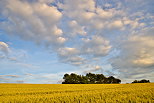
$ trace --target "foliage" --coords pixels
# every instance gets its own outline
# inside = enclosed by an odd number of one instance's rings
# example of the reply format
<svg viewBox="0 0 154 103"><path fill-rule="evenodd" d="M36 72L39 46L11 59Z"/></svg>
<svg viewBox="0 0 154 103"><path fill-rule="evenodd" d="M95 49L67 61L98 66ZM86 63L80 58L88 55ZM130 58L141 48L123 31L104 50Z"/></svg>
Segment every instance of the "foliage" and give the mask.
<svg viewBox="0 0 154 103"><path fill-rule="evenodd" d="M102 74L98 74L88 73L84 76L83 75L79 75L72 73L69 75L70 74L65 74L63 78L65 80L61 83L64 84L114 84L119 83L117 84L121 83L121 80L116 78L112 76L108 77L106 77Z"/></svg>
<svg viewBox="0 0 154 103"><path fill-rule="evenodd" d="M150 83L150 81L148 80L143 79L141 80L135 80L131 83Z"/></svg>
<svg viewBox="0 0 154 103"><path fill-rule="evenodd" d="M154 103L154 83L141 83L137 84L83 84L85 85L79 84L0 84L0 103Z"/></svg>

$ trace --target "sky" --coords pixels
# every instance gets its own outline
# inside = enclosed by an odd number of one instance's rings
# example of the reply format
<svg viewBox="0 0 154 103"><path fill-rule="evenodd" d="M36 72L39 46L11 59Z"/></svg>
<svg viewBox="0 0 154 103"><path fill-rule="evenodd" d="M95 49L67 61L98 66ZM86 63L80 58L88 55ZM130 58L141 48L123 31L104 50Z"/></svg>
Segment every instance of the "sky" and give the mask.
<svg viewBox="0 0 154 103"><path fill-rule="evenodd" d="M122 83L129 83L135 80L147 79L154 83L154 5L154 0L0 0L0 83L30 83L53 84L61 83L63 80L63 75L66 73L74 73L84 75L89 72L103 74L106 76L113 76L122 80Z"/></svg>

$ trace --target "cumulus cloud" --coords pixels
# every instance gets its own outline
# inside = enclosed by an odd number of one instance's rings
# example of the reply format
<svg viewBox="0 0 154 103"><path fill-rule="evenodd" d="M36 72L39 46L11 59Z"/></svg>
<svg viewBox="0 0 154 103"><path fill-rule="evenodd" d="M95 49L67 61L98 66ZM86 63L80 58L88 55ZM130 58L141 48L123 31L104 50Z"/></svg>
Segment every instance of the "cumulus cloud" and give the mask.
<svg viewBox="0 0 154 103"><path fill-rule="evenodd" d="M71 24L71 30L73 25L74 29L75 28L74 32L79 33L80 31L80 34L85 32L89 35L89 31L102 31L107 29L110 30L115 30L120 31L126 29L124 28L129 26L130 29L135 29L139 27L144 25L144 23L141 23L139 19L135 19L139 17L135 17L131 16L128 14L129 10L130 9L123 7L122 2L114 2L114 4L110 4L105 1L102 3L104 1L96 0L97 1L91 0L78 0L74 2L75 1L69 0L65 0L65 2L63 3L59 3L58 7L63 10L62 13L65 16L72 20L74 20L69 23L70 26ZM106 5L110 5L110 7L106 7ZM132 15L135 15L137 13L132 13ZM88 32L83 30L89 30ZM101 4L99 3L100 1L101 3ZM78 32L76 31L77 29L78 31ZM140 13L142 14L141 11ZM127 2L126 0L125 2ZM87 6L88 5L90 6ZM117 6L114 6L115 5ZM128 12L127 10L128 9Z"/></svg>
<svg viewBox="0 0 154 103"><path fill-rule="evenodd" d="M108 54L111 48L111 46L109 42L109 41L104 38L100 36L95 35L95 36L90 37L92 38L84 38L82 39L84 43L83 44L82 48L81 49L83 54L87 55L100 56L104 56Z"/></svg>
<svg viewBox="0 0 154 103"><path fill-rule="evenodd" d="M55 44L60 44L65 42L65 38L63 37L62 36L63 32L58 26L59 20L61 19L62 15L62 13L58 11L56 7L48 5L48 4L46 0L32 1L12 0L8 0L4 1L4 0L1 2L5 2L3 6L2 12L3 16L7 18L7 22L5 22L1 23L1 27L5 30L11 35L16 35L25 40L32 41L33 41L40 44L46 42L44 43L48 43L52 42Z"/></svg>
<svg viewBox="0 0 154 103"><path fill-rule="evenodd" d="M59 51L58 49L60 56L65 56L65 57L74 55L78 53L78 50L75 48L66 47L64 48L59 48Z"/></svg>
<svg viewBox="0 0 154 103"><path fill-rule="evenodd" d="M139 32L136 32L140 34L133 34L128 37L128 39L123 42L122 43L120 47L121 51L121 55L116 58L111 60L112 64L114 68L118 69L121 74L122 77L125 78L131 77L131 76L135 78L135 77L146 78L151 78L151 76L153 73L154 61L154 36L153 31L154 33L154 28L152 27L143 30Z"/></svg>
<svg viewBox="0 0 154 103"><path fill-rule="evenodd" d="M98 65L94 66L93 64L92 66L90 65L88 66L92 69L88 70L85 70L84 73L87 73L94 72L98 71L102 69L102 67Z"/></svg>
<svg viewBox="0 0 154 103"><path fill-rule="evenodd" d="M109 41L104 38L100 36L94 35L96 36L94 36L87 38L83 38L81 39L81 43L80 43L76 46L74 48L70 47L60 48L58 50L58 55L60 59L60 61L74 65L79 66L87 65L91 62L93 62L92 60L96 58L97 56L97 58L101 58L105 56L109 53L111 49L111 45L110 45ZM90 58L91 60L91 61L89 60Z"/></svg>
<svg viewBox="0 0 154 103"><path fill-rule="evenodd" d="M123 17L124 13L124 11L121 11L117 9L113 9L111 8L106 10L101 8L99 5L97 8L96 3L94 0L78 0L74 2L75 1L70 0L66 0L64 4L59 4L59 8L63 9L63 15L64 15L76 21L71 22L71 26L73 22L73 26L76 25L77 25L76 22L79 23L77 24L82 26L80 27L84 27L90 29L94 29L98 30L111 27L107 25L112 25L119 28L123 26L121 22L118 22L114 20L118 19L116 17L118 16ZM111 24L111 23L115 21L115 22L114 24ZM81 28L79 31L83 31ZM79 29L79 27L77 28Z"/></svg>
<svg viewBox="0 0 154 103"><path fill-rule="evenodd" d="M118 20L114 21L112 24L111 22L111 27L116 28L122 28L123 26L123 24L121 20Z"/></svg>
<svg viewBox="0 0 154 103"><path fill-rule="evenodd" d="M84 29L85 27L84 26L80 26L77 22L77 21L74 20L69 22L69 27L70 27L72 31L71 32L72 35L77 35L78 34L82 35L86 35L86 33Z"/></svg>

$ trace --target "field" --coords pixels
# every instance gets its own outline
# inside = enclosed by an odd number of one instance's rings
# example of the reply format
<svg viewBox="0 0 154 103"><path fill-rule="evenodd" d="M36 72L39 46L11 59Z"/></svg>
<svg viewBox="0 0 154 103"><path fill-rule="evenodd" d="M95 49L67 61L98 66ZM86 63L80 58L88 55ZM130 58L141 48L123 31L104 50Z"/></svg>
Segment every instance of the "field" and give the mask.
<svg viewBox="0 0 154 103"><path fill-rule="evenodd" d="M154 103L154 83L147 83L143 84L137 83L139 84L0 84L0 103Z"/></svg>

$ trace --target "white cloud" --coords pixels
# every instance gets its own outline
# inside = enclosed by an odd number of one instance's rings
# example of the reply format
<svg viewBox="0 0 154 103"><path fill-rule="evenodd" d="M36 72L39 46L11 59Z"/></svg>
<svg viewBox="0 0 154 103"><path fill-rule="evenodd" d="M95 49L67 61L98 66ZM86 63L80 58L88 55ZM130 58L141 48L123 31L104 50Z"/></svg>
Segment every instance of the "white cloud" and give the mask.
<svg viewBox="0 0 154 103"><path fill-rule="evenodd" d="M85 64L87 62L86 59L79 56L70 56L72 57L61 58L63 62L68 63L72 65L80 66L81 65Z"/></svg>
<svg viewBox="0 0 154 103"><path fill-rule="evenodd" d="M103 10L102 8L98 8L97 7L96 12L100 18L105 19L110 19L116 14L112 13L115 12L111 9L112 10Z"/></svg>
<svg viewBox="0 0 154 103"><path fill-rule="evenodd" d="M16 0L7 0L7 1L3 7L5 7L1 10L3 10L3 16L7 17L9 21L1 23L2 28L8 32L11 35L19 36L21 38L25 40L29 40L39 44L42 43L48 43L52 42L55 44L60 42L59 41L59 39L58 38L62 36L63 32L58 26L58 24L62 16L61 12L58 11L56 7L52 6L49 6L46 2L48 1L44 0L43 0L35 2L26 1ZM65 43L64 42L64 39L63 42L61 42L59 43Z"/></svg>
<svg viewBox="0 0 154 103"><path fill-rule="evenodd" d="M97 30L97 29L100 30L110 28L112 26L117 28L115 29L120 29L120 31L122 27L125 26L122 22L122 21L116 19L120 18L127 17L125 11L123 10L118 10L118 8L114 8L102 9L104 8L100 6L96 6L96 2L93 0L80 0L74 1L70 0L66 0L64 4L58 4L59 8L63 9L63 15L72 19L80 25L84 26L85 28ZM89 4L89 8L88 6ZM105 5L104 6L105 8Z"/></svg>
<svg viewBox="0 0 154 103"><path fill-rule="evenodd" d="M10 52L10 50L8 44L4 43L5 42L0 42L0 54L3 53L6 55Z"/></svg>
<svg viewBox="0 0 154 103"><path fill-rule="evenodd" d="M114 68L118 69L121 74L121 77L124 78L128 78L128 76L129 76L135 79L135 76L142 76L139 78L149 78L151 74L152 73L153 73L154 61L154 36L153 31L154 33L154 28L152 27L147 29L139 31L138 33L140 34L134 34L129 36L128 39L121 43L120 47L121 51L120 55L116 58L115 59L111 59L112 65Z"/></svg>
<svg viewBox="0 0 154 103"><path fill-rule="evenodd" d="M71 30L73 35L79 34L82 35L86 35L86 32L84 30L84 26L80 26L77 22L78 21L72 20L74 21L70 21L69 24L69 25L71 29L70 32Z"/></svg>
<svg viewBox="0 0 154 103"><path fill-rule="evenodd" d="M99 57L97 58L101 58L105 56L110 52L111 48L111 46L108 40L107 40L101 36L93 36L90 38L82 38L81 43L80 43L76 46L73 47L75 48L69 47L59 48L58 51L59 60L62 62L77 66L80 66L80 68L89 64L89 63L93 63L94 58ZM97 64L93 64L94 67Z"/></svg>
<svg viewBox="0 0 154 103"><path fill-rule="evenodd" d="M68 57L69 56L76 55L78 52L79 51L75 48L66 47L64 48L59 48L59 50L58 51L60 56Z"/></svg>
<svg viewBox="0 0 154 103"><path fill-rule="evenodd" d="M123 26L123 24L121 20L117 20L112 23L111 24L111 29L112 27L115 28L122 28Z"/></svg>
<svg viewBox="0 0 154 103"><path fill-rule="evenodd" d="M63 37L58 37L57 40L58 43L63 44L67 39Z"/></svg>
<svg viewBox="0 0 154 103"><path fill-rule="evenodd" d="M102 69L102 67L98 65L89 65L90 70L89 68L89 70L85 70L84 73L87 73L94 72L98 71Z"/></svg>
<svg viewBox="0 0 154 103"><path fill-rule="evenodd" d="M82 47L81 48L81 52L86 55L100 56L100 57L104 56L108 54L111 48L111 46L109 42L109 41L104 38L100 36L95 35L94 37L93 35L91 39L83 39L84 43Z"/></svg>

